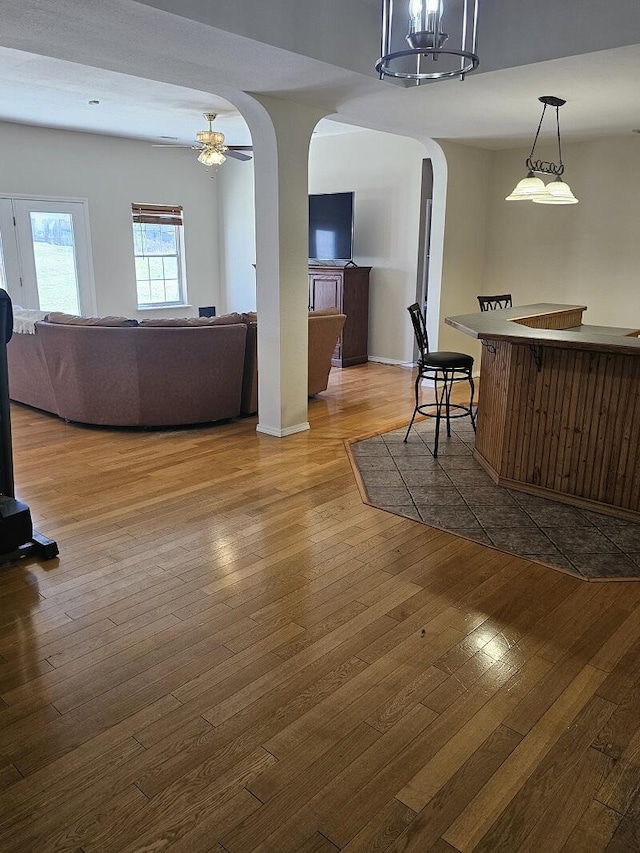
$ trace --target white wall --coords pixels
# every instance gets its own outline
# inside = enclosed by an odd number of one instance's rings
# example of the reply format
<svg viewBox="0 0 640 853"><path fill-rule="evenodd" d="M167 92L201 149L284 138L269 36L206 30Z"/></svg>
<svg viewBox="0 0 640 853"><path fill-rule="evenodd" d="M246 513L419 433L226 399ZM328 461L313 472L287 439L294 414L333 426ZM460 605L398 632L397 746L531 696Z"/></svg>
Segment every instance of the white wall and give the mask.
<svg viewBox="0 0 640 853"><path fill-rule="evenodd" d="M482 292L488 224L487 215L487 201L492 159L492 152L468 146L446 142L440 142L447 161L447 185L441 291L439 308L440 318L438 349L466 352L479 359L480 347L475 341L444 323L444 317L472 313L478 310L476 296Z"/></svg>
<svg viewBox="0 0 640 853"><path fill-rule="evenodd" d="M355 192L354 227L354 259L358 264L372 267L370 282L369 358L400 362L410 362L413 352L413 339L406 307L415 301L418 252L418 236L422 161L426 154L425 146L414 140L374 131L359 131L353 133L317 137L312 140L309 165L309 189L310 193Z"/></svg>
<svg viewBox="0 0 640 853"><path fill-rule="evenodd" d="M137 312L131 217L131 202L182 204L184 208L187 293L191 308L152 310L152 316L194 316L199 305L220 305L221 298L218 271L217 185L191 151L169 151L153 149L148 142L0 123L0 194L88 198L98 315L149 316L149 312Z"/></svg>
<svg viewBox="0 0 640 853"><path fill-rule="evenodd" d="M216 179L218 185L221 298L221 313L234 311L241 312L251 312L256 310L255 239L254 161L240 162L229 158L219 170Z"/></svg>
<svg viewBox="0 0 640 853"><path fill-rule="evenodd" d="M505 202L504 198L525 173L524 162L529 150L504 151L494 153L488 208L490 221L484 281L484 292L512 292L516 305L544 301L587 304L589 310L585 316L586 323L640 328L640 300L637 295L640 270L640 218L637 211L640 194L640 137L630 135L562 146L566 179L579 201L579 205L563 206L536 205L528 202ZM541 148L539 157L557 159L557 150Z"/></svg>

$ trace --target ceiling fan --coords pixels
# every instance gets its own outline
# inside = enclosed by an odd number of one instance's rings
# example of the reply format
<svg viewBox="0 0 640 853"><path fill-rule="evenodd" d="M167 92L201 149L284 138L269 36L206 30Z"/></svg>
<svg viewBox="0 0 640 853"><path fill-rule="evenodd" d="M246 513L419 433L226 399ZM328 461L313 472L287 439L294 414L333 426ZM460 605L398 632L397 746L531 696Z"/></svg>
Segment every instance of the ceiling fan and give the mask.
<svg viewBox="0 0 640 853"><path fill-rule="evenodd" d="M203 114L205 119L209 124L208 130L196 132L196 141L191 145L159 144L154 144L153 147L162 148L189 148L200 152L197 160L207 166L220 165L225 162L227 157L242 161L250 160L252 156L244 152L253 150L253 146L231 146L225 145L225 137L223 133L213 130L212 125L218 114L208 112Z"/></svg>

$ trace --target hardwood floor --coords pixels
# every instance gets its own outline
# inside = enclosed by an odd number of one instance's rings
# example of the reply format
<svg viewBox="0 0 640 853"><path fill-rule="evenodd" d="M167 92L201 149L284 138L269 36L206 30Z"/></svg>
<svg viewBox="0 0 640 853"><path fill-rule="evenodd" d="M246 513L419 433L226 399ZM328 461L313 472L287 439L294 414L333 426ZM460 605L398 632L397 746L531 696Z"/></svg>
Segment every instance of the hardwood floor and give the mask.
<svg viewBox="0 0 640 853"><path fill-rule="evenodd" d="M311 431L280 440L255 433L255 418L210 428L161 432L135 432L82 428L18 406L13 411L16 481L41 530L59 541L60 562L26 562L0 570L0 849L8 853L170 851L222 853L301 853L551 851L567 853L638 851L640 842L640 583L591 584L362 504L343 441L395 427L411 413L412 374L400 368L371 364L334 373L329 393L310 403Z"/></svg>

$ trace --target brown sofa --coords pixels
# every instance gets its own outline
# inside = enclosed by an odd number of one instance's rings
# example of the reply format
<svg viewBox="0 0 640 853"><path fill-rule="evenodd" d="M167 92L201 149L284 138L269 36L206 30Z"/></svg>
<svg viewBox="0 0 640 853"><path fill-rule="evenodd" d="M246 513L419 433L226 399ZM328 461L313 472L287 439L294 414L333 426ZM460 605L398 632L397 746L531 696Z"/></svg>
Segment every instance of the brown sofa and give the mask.
<svg viewBox="0 0 640 853"><path fill-rule="evenodd" d="M118 426L174 426L222 420L257 412L256 322L250 316L234 315L212 319L171 320L133 321L122 318L79 318L51 315L56 322L40 321L35 324L36 334L14 334L7 348L11 399L53 413L65 419L83 423ZM332 355L346 316L334 312L309 314L309 393L310 397L327 388Z"/></svg>
<svg viewBox="0 0 640 853"><path fill-rule="evenodd" d="M38 322L35 335L15 334L7 348L11 399L54 413L65 419L84 423L119 426L169 426L207 422L237 417L240 409L247 326L242 322L230 325L166 328L135 326L112 328Z"/></svg>

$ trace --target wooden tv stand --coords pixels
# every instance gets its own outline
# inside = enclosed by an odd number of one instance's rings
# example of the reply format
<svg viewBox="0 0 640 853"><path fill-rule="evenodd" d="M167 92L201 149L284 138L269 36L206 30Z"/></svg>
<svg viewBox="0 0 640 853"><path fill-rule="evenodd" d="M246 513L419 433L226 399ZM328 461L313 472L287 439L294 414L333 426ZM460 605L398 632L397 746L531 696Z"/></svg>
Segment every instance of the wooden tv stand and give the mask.
<svg viewBox="0 0 640 853"><path fill-rule="evenodd" d="M368 362L368 332L369 276L371 267L361 266L331 266L309 265L309 310L321 310L329 308L336 308L346 315L345 325L332 356L332 365L341 368Z"/></svg>

